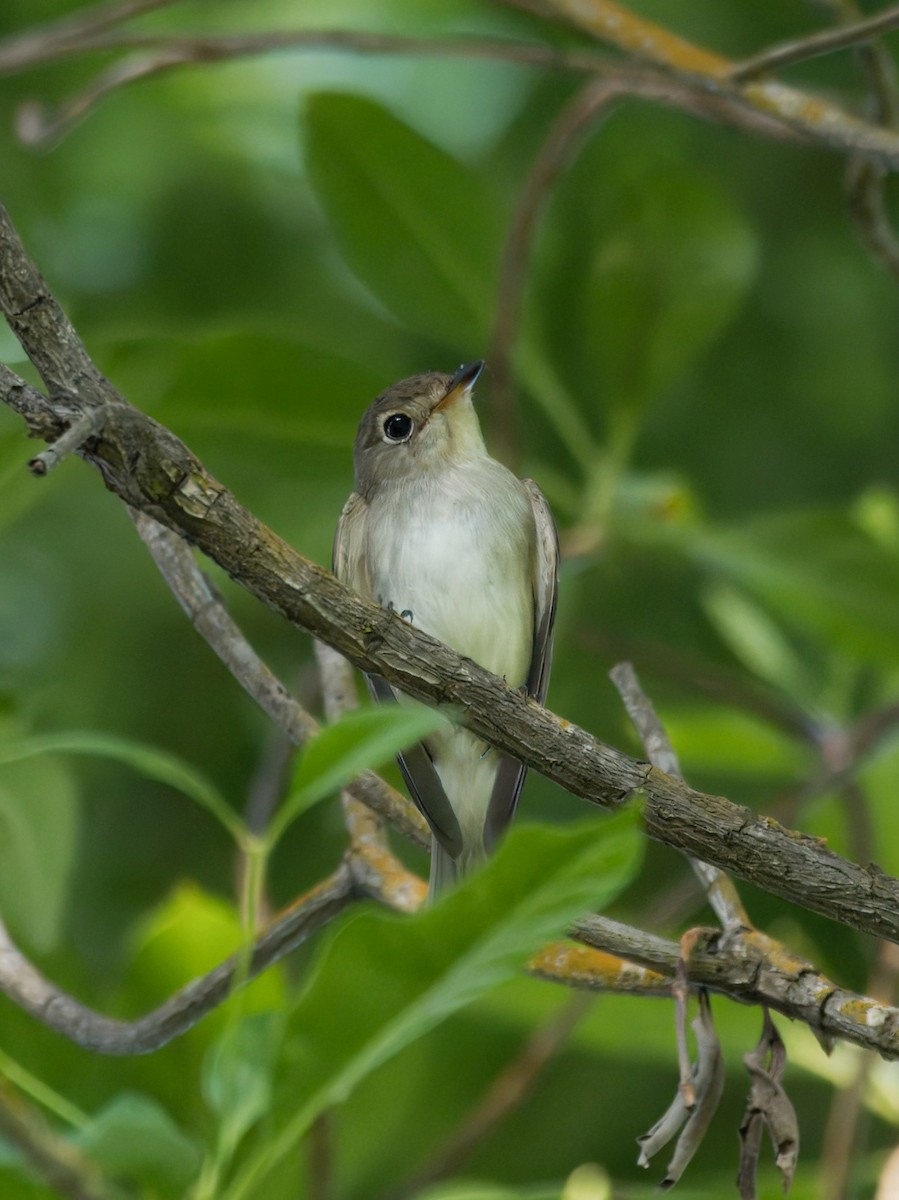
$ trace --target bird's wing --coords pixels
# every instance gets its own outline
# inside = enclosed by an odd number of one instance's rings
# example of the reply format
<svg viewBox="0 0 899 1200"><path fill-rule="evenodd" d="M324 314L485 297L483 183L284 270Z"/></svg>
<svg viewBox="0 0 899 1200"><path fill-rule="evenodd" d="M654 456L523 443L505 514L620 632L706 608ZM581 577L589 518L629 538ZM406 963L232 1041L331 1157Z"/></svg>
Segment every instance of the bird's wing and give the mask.
<svg viewBox="0 0 899 1200"><path fill-rule="evenodd" d="M414 802L425 817L434 837L454 860L458 857L463 847L462 835L458 820L437 773L425 742L419 742L397 756L397 764ZM382 676L366 674L365 678L371 694L377 702L397 702L396 692Z"/></svg>
<svg viewBox="0 0 899 1200"><path fill-rule="evenodd" d="M414 801L427 820L434 836L454 859L462 851L462 836L458 822L424 743L418 743L397 758L398 765ZM364 526L368 503L357 493L353 493L344 506L335 535L332 556L332 569L340 581L371 600L371 582L365 551ZM397 696L390 684L379 675L366 674L366 681L372 697L378 702L397 702Z"/></svg>
<svg viewBox="0 0 899 1200"><path fill-rule="evenodd" d="M542 704L547 692L552 660L552 647L558 585L559 545L557 531L548 503L537 485L531 480L523 480L534 515L537 536L534 597L535 601L535 621L533 650L526 690Z"/></svg>
<svg viewBox="0 0 899 1200"><path fill-rule="evenodd" d="M532 508L536 533L536 550L534 566L534 624L532 657L525 685L526 691L542 704L547 692L552 659L552 644L558 582L559 545L556 528L548 503L537 485L531 480L523 480L523 484ZM525 777L527 768L515 759L503 755L500 761L492 792L484 829L485 845L488 851L492 850L514 814Z"/></svg>
<svg viewBox="0 0 899 1200"><path fill-rule="evenodd" d="M364 553L364 528L368 505L364 497L354 491L345 503L339 519L332 547L332 570L339 580L366 598L371 598L370 580Z"/></svg>

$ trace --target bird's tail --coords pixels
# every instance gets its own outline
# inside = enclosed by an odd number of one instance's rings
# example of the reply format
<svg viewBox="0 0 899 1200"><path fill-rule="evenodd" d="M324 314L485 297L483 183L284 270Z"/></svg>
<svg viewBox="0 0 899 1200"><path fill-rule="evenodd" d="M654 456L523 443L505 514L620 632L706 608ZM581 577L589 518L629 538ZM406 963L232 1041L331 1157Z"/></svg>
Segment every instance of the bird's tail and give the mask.
<svg viewBox="0 0 899 1200"><path fill-rule="evenodd" d="M453 857L436 838L432 838L428 902L432 903L452 888L456 882L489 857L482 847L476 853L466 848L459 857Z"/></svg>
<svg viewBox="0 0 899 1200"><path fill-rule="evenodd" d="M428 902L433 904L437 898L452 888L460 874L458 860L452 857L444 848L436 838L432 838Z"/></svg>

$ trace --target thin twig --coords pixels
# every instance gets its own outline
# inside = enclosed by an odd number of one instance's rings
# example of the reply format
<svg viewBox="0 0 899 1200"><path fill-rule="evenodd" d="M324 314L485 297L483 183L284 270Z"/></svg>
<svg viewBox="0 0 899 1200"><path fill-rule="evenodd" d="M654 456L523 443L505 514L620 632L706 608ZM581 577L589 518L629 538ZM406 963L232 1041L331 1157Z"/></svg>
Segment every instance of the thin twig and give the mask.
<svg viewBox="0 0 899 1200"><path fill-rule="evenodd" d="M845 181L848 212L856 234L869 256L899 281L899 239L894 231L886 199L886 176L883 166L862 155L852 155L847 162ZM899 122L899 86L894 59L880 41L872 41L857 46L856 55L868 85L868 105L870 118L883 125L895 128ZM858 20L859 10L854 0L834 0L834 6L845 30Z"/></svg>
<svg viewBox="0 0 899 1200"><path fill-rule="evenodd" d="M504 245L488 358L490 362L492 429L501 459L513 467L517 459L516 407L514 398L512 356L521 320L525 282L537 223L549 194L561 173L569 166L586 131L610 112L616 101L626 98L651 99L707 120L725 122L768 137L792 138L796 135L781 124L751 112L729 100L671 78L647 67L632 66L605 66L600 79L590 82L573 98L554 121L535 158L517 200Z"/></svg>
<svg viewBox="0 0 899 1200"><path fill-rule="evenodd" d="M427 887L424 881L405 868L390 849L383 820L348 789L343 794L342 803L350 841L347 858L357 886L369 896L398 911L410 912L418 910L426 897ZM326 644L316 641L315 651L320 673L325 712L328 720L334 721L358 703L351 666L344 657Z"/></svg>
<svg viewBox="0 0 899 1200"><path fill-rule="evenodd" d="M435 1153L432 1158L391 1196L391 1200L406 1200L425 1191L430 1185L457 1173L469 1160L474 1152L498 1127L503 1121L521 1106L532 1092L541 1074L562 1049L574 1029L587 1013L592 1005L592 997L577 995L550 1020L536 1029L519 1052L500 1072L473 1109L465 1116L451 1136Z"/></svg>
<svg viewBox="0 0 899 1200"><path fill-rule="evenodd" d="M334 1119L331 1111L325 1111L314 1120L307 1135L307 1192L308 1200L331 1200L333 1193L333 1185L335 1170Z"/></svg>
<svg viewBox="0 0 899 1200"><path fill-rule="evenodd" d="M757 930L749 929L726 935L719 929L694 931L694 940L685 967L689 983L752 1005L764 1005L806 1025L822 1040L843 1039L892 1059L899 1058L899 1008L842 988L782 944ZM550 947L536 955L529 966L532 973L574 986L627 992L626 982L614 983L613 963L623 959L636 973L641 967L668 980L664 990L652 976L637 978L632 989L636 994L671 996L671 984L682 956L680 944L593 914L578 919L569 930L569 935L606 956L597 963L574 954L569 957L565 946Z"/></svg>
<svg viewBox="0 0 899 1200"><path fill-rule="evenodd" d="M102 409L89 409L81 414L62 434L59 438L29 461L28 468L35 476L43 476L53 469L67 456L79 450L86 441L101 430L104 418Z"/></svg>
<svg viewBox="0 0 899 1200"><path fill-rule="evenodd" d="M789 41L763 51L737 64L729 75L734 82L741 83L815 57L856 46L899 27L899 4L868 18L834 29L830 29Z"/></svg>
<svg viewBox="0 0 899 1200"><path fill-rule="evenodd" d="M344 866L289 907L256 939L250 957L239 951L207 974L190 982L157 1009L129 1023L104 1016L85 1006L46 979L19 950L0 922L0 991L37 1020L81 1046L107 1055L124 1056L148 1053L168 1044L229 997L235 977L246 982L289 953L359 897L349 868Z"/></svg>
<svg viewBox="0 0 899 1200"><path fill-rule="evenodd" d="M108 0L103 3L80 9L74 13L9 36L0 41L0 72L21 70L80 51L97 38L116 26L155 10L173 5L177 0Z"/></svg>
<svg viewBox="0 0 899 1200"><path fill-rule="evenodd" d="M105 98L124 87L182 68L241 59L276 52L337 50L355 54L436 56L508 62L530 67L596 73L609 62L598 52L562 51L537 44L521 44L499 39L473 38L418 38L399 35L335 30L299 30L258 34L187 37L140 35L100 35L63 51L112 50L128 51L130 55L105 68L81 91L63 103L51 108L32 100L20 106L16 120L17 135L25 145L40 146L56 140L87 115ZM21 70L14 46L12 56L6 55L0 42L0 76L7 70Z"/></svg>
<svg viewBox="0 0 899 1200"><path fill-rule="evenodd" d="M615 666L609 674L643 743L646 754L652 764L675 778L683 779L678 758L651 702L642 689L632 664L625 662ZM750 926L751 922L732 880L721 869L692 856L688 856L691 866L705 889L709 902L725 929L730 930Z"/></svg>
<svg viewBox="0 0 899 1200"><path fill-rule="evenodd" d="M251 647L210 582L199 568L191 551L182 538L147 515L131 510L138 532L166 581L194 626L239 683L294 745L302 745L319 731L319 724L292 696ZM371 771L366 771L348 787L350 793L370 808L384 815L399 832L418 844L427 846L429 839L426 824L409 802Z"/></svg>
<svg viewBox="0 0 899 1200"><path fill-rule="evenodd" d="M653 22L644 19L614 0L548 0L547 8L597 39L613 45L630 56L651 64L687 83L700 86L751 110L783 122L814 142L843 151L867 153L893 168L899 165L899 134L856 118L828 100L769 79L735 83L731 77L738 64L724 56L688 40Z"/></svg>
<svg viewBox="0 0 899 1200"><path fill-rule="evenodd" d="M50 1129L40 1112L31 1105L4 1079L0 1076L0 1137L18 1150L32 1171L62 1200L113 1200L121 1194L105 1185L98 1168L87 1160L72 1144L61 1139Z"/></svg>
<svg viewBox="0 0 899 1200"><path fill-rule="evenodd" d="M510 467L514 467L518 456L516 410L510 357L520 323L524 286L528 270L531 245L538 216L550 190L574 153L576 143L587 127L603 113L616 98L633 88L616 79L600 79L584 87L555 120L536 157L518 197L504 246L489 354L491 381L491 430L499 455Z"/></svg>
<svg viewBox="0 0 899 1200"><path fill-rule="evenodd" d="M160 70L247 57L288 50L336 50L350 53L474 58L578 72L595 72L611 61L595 50L567 50L535 43L517 42L507 39L474 36L438 38L340 29L297 29L259 33L181 36L176 34L134 34L89 32L61 43L49 43L44 54L39 33L13 36L0 41L0 75L65 55L101 51L157 51Z"/></svg>

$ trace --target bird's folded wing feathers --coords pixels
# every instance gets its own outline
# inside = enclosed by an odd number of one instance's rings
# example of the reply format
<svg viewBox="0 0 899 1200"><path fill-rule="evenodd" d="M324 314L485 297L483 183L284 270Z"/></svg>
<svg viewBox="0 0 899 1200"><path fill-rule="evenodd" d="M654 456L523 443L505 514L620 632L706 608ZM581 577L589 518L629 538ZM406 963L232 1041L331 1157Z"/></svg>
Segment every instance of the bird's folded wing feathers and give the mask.
<svg viewBox="0 0 899 1200"><path fill-rule="evenodd" d="M418 743L397 756L397 763L414 801L427 820L434 836L454 859L461 853L463 846L462 833L453 809L430 757L425 743ZM390 684L380 676L366 674L365 678L373 698L379 702L397 702L397 696Z"/></svg>
<svg viewBox="0 0 899 1200"><path fill-rule="evenodd" d="M522 480L533 511L536 533L536 557L534 567L534 627L532 657L525 685L527 693L543 704L548 687L552 656L552 642L558 582L559 544L555 525L548 503L537 485L531 480ZM524 781L527 768L515 759L503 756L499 765L492 792L484 829L485 847L491 851L505 828L512 819Z"/></svg>
<svg viewBox="0 0 899 1200"><path fill-rule="evenodd" d="M349 496L342 510L335 533L332 549L332 570L339 580L362 596L370 597L370 583L364 553L364 524L368 505L363 496L355 492Z"/></svg>

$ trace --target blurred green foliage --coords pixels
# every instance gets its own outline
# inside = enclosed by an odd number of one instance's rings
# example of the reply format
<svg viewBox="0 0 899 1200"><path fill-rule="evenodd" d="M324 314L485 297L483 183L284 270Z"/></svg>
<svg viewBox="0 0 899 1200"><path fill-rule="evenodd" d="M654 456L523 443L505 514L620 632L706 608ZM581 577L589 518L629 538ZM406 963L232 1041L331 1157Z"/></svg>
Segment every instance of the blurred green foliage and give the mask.
<svg viewBox="0 0 899 1200"><path fill-rule="evenodd" d="M844 212L841 159L827 152L763 139L643 103L621 104L586 140L539 215L516 352L519 463L550 496L569 554L562 577L551 707L619 746L639 751L605 671L631 657L671 731L689 779L825 837L835 849L899 873L896 736L887 729L864 762L855 797L821 785L820 740L833 748L858 719L893 702L899 682L898 291L854 241ZM407 373L453 367L488 351L504 237L538 146L579 82L558 72L451 57L368 57L330 52L282 54L172 73L114 95L48 152L30 153L14 139L14 113L25 98L60 101L86 84L104 56L74 57L0 80L0 195L102 368L134 403L171 427L250 508L306 554L327 563L335 521L352 483L351 446L358 418L375 392ZM310 1121L330 1143L335 1200L389 1196L427 1163L528 1036L566 1001L559 989L514 976L514 963L588 899L668 934L708 918L677 855L651 846L639 872L630 833L595 815L566 834L525 831L471 888L415 920L352 912L315 952L301 951L172 1045L142 1060L103 1059L68 1044L3 1001L0 1070L46 1106L51 1122L138 1196L307 1196ZM192 631L144 552L123 509L75 459L38 483L23 468L31 450L14 415L0 415L0 912L42 971L91 1006L126 1019L147 1011L241 945L233 851L275 755L265 720ZM461 1181L420 1193L433 1199L603 1196L601 1173L564 1183L581 1163L598 1162L630 1196L651 1194L632 1140L666 1107L677 1077L670 1006L603 996L530 1095L475 1153ZM582 45L577 36L486 0L271 0L205 5L196 0L144 18L144 30L249 30L306 25L442 35L469 33ZM338 732L300 767L266 877L272 904L283 905L334 868L346 840L337 803L321 801L355 759L359 738ZM802 0L643 2L633 8L735 56L809 29L817 19ZM716 1002L730 1072L723 1106L680 1194L731 1195L744 1091L740 1055L756 1041L757 1014ZM747 889L752 916L845 985L865 989L875 949L861 937ZM810 1033L784 1031L797 1064L786 1077L804 1132L795 1196L816 1196L831 1082ZM237 618L267 661L315 709L317 693L310 643L212 572ZM858 1196L869 1194L899 1114L899 1078L889 1073L855 1173ZM583 814L581 804L533 776L521 802L525 819L566 826ZM857 101L861 91L850 56L798 66L791 79ZM79 7L70 0L5 0L0 37ZM0 1189L11 1200L50 1195L4 1151ZM397 732L370 728L365 761L390 755ZM478 390L488 434L499 435L488 373ZM0 330L0 358L28 372L12 337ZM762 1195L780 1194L772 1168L764 1168Z"/></svg>

